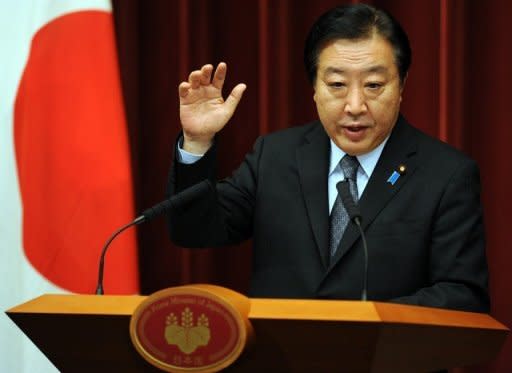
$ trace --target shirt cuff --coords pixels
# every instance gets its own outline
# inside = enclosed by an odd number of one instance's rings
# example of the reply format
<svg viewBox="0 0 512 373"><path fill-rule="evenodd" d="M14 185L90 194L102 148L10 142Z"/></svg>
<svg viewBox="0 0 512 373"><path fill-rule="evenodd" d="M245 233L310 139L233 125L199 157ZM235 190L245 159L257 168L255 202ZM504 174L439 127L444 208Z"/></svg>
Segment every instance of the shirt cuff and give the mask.
<svg viewBox="0 0 512 373"><path fill-rule="evenodd" d="M196 154L188 152L182 149L183 139L183 137L181 137L178 142L177 146L178 162L184 164L192 164L196 162L202 158L204 154Z"/></svg>

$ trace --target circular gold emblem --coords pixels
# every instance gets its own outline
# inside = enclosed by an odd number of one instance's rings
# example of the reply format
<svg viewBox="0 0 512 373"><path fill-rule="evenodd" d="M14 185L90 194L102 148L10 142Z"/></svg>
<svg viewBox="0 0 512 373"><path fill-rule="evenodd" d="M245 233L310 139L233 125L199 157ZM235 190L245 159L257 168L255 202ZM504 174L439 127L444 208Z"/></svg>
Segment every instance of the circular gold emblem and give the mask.
<svg viewBox="0 0 512 373"><path fill-rule="evenodd" d="M247 312L249 307L237 308L236 303L224 296L225 292L247 299L241 295L226 289L210 285L190 285L162 290L153 294L138 306L131 319L130 326L130 336L137 351L151 364L163 370L170 372L216 372L228 366L236 360L246 345L248 330Z"/></svg>

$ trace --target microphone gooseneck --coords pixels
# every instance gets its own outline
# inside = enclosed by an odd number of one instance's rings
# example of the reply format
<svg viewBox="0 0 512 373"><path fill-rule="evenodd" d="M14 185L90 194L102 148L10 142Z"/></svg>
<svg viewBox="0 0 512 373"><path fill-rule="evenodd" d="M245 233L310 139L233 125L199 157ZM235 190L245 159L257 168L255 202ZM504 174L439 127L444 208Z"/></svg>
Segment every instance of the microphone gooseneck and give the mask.
<svg viewBox="0 0 512 373"><path fill-rule="evenodd" d="M140 223L141 221L137 222L137 219L129 223L120 228L112 234L105 244L102 250L99 263L98 274L98 280L95 295L103 295L104 293L103 285L104 263L105 259L105 255L110 244L120 233L132 226Z"/></svg>
<svg viewBox="0 0 512 373"><path fill-rule="evenodd" d="M112 234L103 247L100 257L98 271L98 281L95 294L99 295L104 295L103 280L105 256L108 248L112 241L122 232L132 226L144 223L166 212L176 208L181 208L214 188L209 180L205 180L180 192L168 199L159 203L148 209L147 209L139 216L131 222L120 228Z"/></svg>
<svg viewBox="0 0 512 373"><path fill-rule="evenodd" d="M339 194L340 194L343 204L350 218L358 228L361 236L363 245L364 263L363 286L361 296L362 301L367 301L368 264L368 250L365 235L361 225L362 220L361 213L359 207L355 202L350 192L349 184L347 180L339 181L336 186Z"/></svg>

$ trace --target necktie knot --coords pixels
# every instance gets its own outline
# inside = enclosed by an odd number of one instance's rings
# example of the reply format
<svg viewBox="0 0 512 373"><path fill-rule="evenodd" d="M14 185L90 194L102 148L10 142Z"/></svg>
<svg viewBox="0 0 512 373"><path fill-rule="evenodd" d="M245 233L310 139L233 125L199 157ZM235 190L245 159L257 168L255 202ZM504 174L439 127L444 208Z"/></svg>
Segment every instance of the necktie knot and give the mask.
<svg viewBox="0 0 512 373"><path fill-rule="evenodd" d="M347 154L341 159L340 164L341 168L343 172L345 178L354 181L356 181L356 175L359 165L359 163L356 157Z"/></svg>

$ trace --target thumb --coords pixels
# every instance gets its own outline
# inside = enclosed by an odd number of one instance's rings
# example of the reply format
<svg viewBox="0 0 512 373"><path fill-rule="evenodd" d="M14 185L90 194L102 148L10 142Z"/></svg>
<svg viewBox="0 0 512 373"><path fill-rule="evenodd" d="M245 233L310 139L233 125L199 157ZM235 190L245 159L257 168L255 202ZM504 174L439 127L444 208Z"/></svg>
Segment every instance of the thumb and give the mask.
<svg viewBox="0 0 512 373"><path fill-rule="evenodd" d="M245 84L241 83L234 87L227 99L226 98L225 104L230 114L233 114L241 99L246 88L247 88Z"/></svg>

